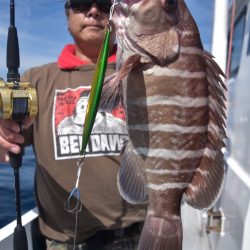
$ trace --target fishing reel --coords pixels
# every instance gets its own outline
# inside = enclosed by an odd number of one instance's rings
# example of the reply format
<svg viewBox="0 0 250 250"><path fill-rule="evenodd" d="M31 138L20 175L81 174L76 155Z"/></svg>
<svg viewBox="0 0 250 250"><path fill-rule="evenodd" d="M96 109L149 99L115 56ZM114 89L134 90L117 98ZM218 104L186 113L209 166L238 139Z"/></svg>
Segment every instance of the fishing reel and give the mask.
<svg viewBox="0 0 250 250"><path fill-rule="evenodd" d="M38 110L36 89L28 82L4 82L4 80L0 78L0 119L12 119L16 121L22 121L29 117L35 118Z"/></svg>

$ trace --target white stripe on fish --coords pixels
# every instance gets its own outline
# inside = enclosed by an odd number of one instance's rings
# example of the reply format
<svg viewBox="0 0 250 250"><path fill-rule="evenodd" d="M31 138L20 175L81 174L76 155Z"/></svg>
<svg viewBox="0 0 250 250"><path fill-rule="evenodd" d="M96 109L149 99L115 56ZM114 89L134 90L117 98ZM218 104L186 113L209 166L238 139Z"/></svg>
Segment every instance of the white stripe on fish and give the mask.
<svg viewBox="0 0 250 250"><path fill-rule="evenodd" d="M177 170L161 169L156 169L147 168L146 167L145 172L152 174L161 175L169 174L174 175L193 173L197 170L191 169L193 170Z"/></svg>
<svg viewBox="0 0 250 250"><path fill-rule="evenodd" d="M166 217L167 218L171 218L175 220L175 219L178 220L180 219L180 215L177 215L171 214L166 211L164 211L164 213ZM149 207L148 211L148 215L151 216L155 216L155 212L151 210L150 209Z"/></svg>
<svg viewBox="0 0 250 250"><path fill-rule="evenodd" d="M177 31L182 34L182 37L187 36L192 36L193 38L194 33L195 35L194 31L190 30L185 30L178 28L176 28L176 32Z"/></svg>
<svg viewBox="0 0 250 250"><path fill-rule="evenodd" d="M135 153L138 154L147 156L152 157L159 157L161 158L171 160L169 159L178 160L189 158L197 158L201 157L204 153L205 148L198 150L191 151L189 150L175 150L159 149L150 149L141 147L137 147L136 149L135 147Z"/></svg>
<svg viewBox="0 0 250 250"><path fill-rule="evenodd" d="M140 147L138 147L134 150L136 155L137 154L138 154L150 157L157 157L169 160L180 160L190 158L188 159L203 157L201 156L205 155L209 158L215 159L218 152L210 149L209 148L205 148L198 150L192 150L194 151L188 150L177 150L157 149L151 149Z"/></svg>
<svg viewBox="0 0 250 250"><path fill-rule="evenodd" d="M198 172L202 175L205 176L209 175L209 171L200 169L199 168L195 171Z"/></svg>
<svg viewBox="0 0 250 250"><path fill-rule="evenodd" d="M184 54L195 55L203 55L203 50L200 49L196 47L181 47L180 50L180 52Z"/></svg>
<svg viewBox="0 0 250 250"><path fill-rule="evenodd" d="M189 187L193 192L195 192L199 191L199 188L198 187L193 185L194 184L190 184Z"/></svg>
<svg viewBox="0 0 250 250"><path fill-rule="evenodd" d="M217 137L222 139L223 138L224 138L222 129L213 123L211 122L208 126L208 131L212 133L212 134L217 136Z"/></svg>
<svg viewBox="0 0 250 250"><path fill-rule="evenodd" d="M208 157L208 158L215 159L218 153L218 151L209 149L210 148L205 148L204 155Z"/></svg>
<svg viewBox="0 0 250 250"><path fill-rule="evenodd" d="M190 97L178 96L161 96L157 95L155 96L151 96L147 97L139 98L135 101L130 101L129 104L132 104L140 106L145 106L164 105L168 105L172 106L172 105L184 107L200 107L207 106L208 104L208 98L206 97L200 97L194 98Z"/></svg>
<svg viewBox="0 0 250 250"><path fill-rule="evenodd" d="M144 70L144 75L149 76L153 75L158 76L178 77L183 78L201 79L206 78L207 73L202 71L200 72L192 72L185 70L170 69L166 67L161 67L157 65L156 65L151 68L145 71Z"/></svg>
<svg viewBox="0 0 250 250"><path fill-rule="evenodd" d="M141 124L137 124L139 125L129 125L128 128L130 130L146 131L157 132L155 131L164 132L173 132L185 134L186 133L202 133L207 131L208 130L207 126L192 126L186 127L177 125L169 124L145 124L147 125Z"/></svg>
<svg viewBox="0 0 250 250"><path fill-rule="evenodd" d="M148 183L147 187L150 189L157 191L166 191L168 189L183 189L187 187L188 187L189 183L170 183L158 184Z"/></svg>

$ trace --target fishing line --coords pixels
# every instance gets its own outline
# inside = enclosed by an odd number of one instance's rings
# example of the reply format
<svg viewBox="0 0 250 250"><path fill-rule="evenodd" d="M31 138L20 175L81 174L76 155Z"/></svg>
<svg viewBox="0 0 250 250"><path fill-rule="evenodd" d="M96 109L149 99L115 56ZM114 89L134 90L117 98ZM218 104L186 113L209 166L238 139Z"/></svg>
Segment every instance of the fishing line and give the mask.
<svg viewBox="0 0 250 250"><path fill-rule="evenodd" d="M75 250L76 244L77 229L78 223L78 214L82 209L82 203L80 200L80 192L78 188L79 184L80 177L81 175L81 171L84 165L84 161L85 155L77 161L77 165L78 169L77 172L77 177L75 186L72 190L68 198L65 202L64 207L66 210L67 211L71 213L75 213L75 218L74 237L73 250ZM76 202L74 206L74 201L76 198ZM73 205L70 204L73 202Z"/></svg>
<svg viewBox="0 0 250 250"><path fill-rule="evenodd" d="M81 158L77 161L77 165L78 169L77 172L77 176L75 186L70 193L68 198L64 204L64 208L69 212L75 214L74 239L73 250L75 250L76 246L77 231L78 219L78 214L82 208L79 186L80 179L82 168L84 167L84 163L86 152L86 150L92 130L97 112L101 96L102 88L108 60L109 52L109 45L111 30L112 32L111 20L114 13L114 8L117 3L117 0L114 1L111 7L108 22L105 31L105 35L101 50L100 51L95 70L90 92L84 124L83 130L82 143L80 153Z"/></svg>
<svg viewBox="0 0 250 250"><path fill-rule="evenodd" d="M115 4L116 6L118 3L118 1L116 0L114 0L112 5L110 9L109 23L111 21L114 13Z"/></svg>
<svg viewBox="0 0 250 250"><path fill-rule="evenodd" d="M25 24L24 32L27 33L29 21L30 19L30 7L31 3L30 5L31 1L29 0L25 1L27 2L27 14Z"/></svg>
<svg viewBox="0 0 250 250"><path fill-rule="evenodd" d="M236 6L236 0L233 0L232 4L231 17L230 34L229 41L228 52L228 56L226 72L226 80L228 80L230 76L230 70L232 57L233 45L233 40L234 32L235 22Z"/></svg>
<svg viewBox="0 0 250 250"><path fill-rule="evenodd" d="M67 211L71 213L78 212L82 211L81 210L82 205L80 201L80 192L78 188L79 184L80 177L81 175L81 171L84 165L84 161L85 155L77 161L77 166L78 168L77 173L77 177L75 186L70 193L69 197L68 198L65 202L64 206ZM74 201L76 198L76 204Z"/></svg>

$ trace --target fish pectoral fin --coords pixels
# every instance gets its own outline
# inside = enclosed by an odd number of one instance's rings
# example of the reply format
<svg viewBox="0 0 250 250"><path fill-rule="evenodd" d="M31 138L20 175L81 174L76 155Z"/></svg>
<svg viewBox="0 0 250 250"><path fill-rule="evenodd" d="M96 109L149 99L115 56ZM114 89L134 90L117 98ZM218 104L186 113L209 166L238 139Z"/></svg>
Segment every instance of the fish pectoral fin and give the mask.
<svg viewBox="0 0 250 250"><path fill-rule="evenodd" d="M111 112L120 105L122 99L121 97L121 93L120 82L116 80L117 78L118 72L115 73L105 78L104 84L102 89L102 93L99 105L99 111Z"/></svg>
<svg viewBox="0 0 250 250"><path fill-rule="evenodd" d="M118 107L122 102L122 92L121 88L122 80L135 68L139 65L141 56L136 54L129 57L123 65L122 63L121 69L117 72L105 78L102 94L99 106L99 110L104 111L111 112L113 109Z"/></svg>
<svg viewBox="0 0 250 250"><path fill-rule="evenodd" d="M124 199L130 203L134 204L143 203L147 202L148 198L146 183L142 171L141 163L139 159L134 153L132 144L129 142L125 147L122 153L122 157L121 166L118 174L117 183L119 191L121 195Z"/></svg>
<svg viewBox="0 0 250 250"><path fill-rule="evenodd" d="M119 80L121 80L125 78L131 71L140 65L141 56L137 54L136 54L129 56L127 60L126 60L124 64L123 63L118 73Z"/></svg>

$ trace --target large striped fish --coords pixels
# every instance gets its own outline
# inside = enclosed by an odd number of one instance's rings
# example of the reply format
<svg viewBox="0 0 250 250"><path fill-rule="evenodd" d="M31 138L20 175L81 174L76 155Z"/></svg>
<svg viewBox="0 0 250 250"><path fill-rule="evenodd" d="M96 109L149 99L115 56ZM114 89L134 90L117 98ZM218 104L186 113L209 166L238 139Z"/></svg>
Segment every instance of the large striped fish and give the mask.
<svg viewBox="0 0 250 250"><path fill-rule="evenodd" d="M120 71L108 79L109 81L104 87L105 91L101 103L102 108L111 109L119 103L121 97L125 109L129 140L122 154L122 161L118 179L118 188L123 198L132 203L148 202L148 211L139 243L139 250L178 250L182 249L182 227L180 211L181 200L183 196L188 204L198 209L211 207L220 192L224 176L223 157L221 150L224 145L223 140L225 136L225 94L226 88L221 78L224 75L209 53L204 51L197 26L184 1L180 0L126 0L120 2L116 9L115 23L117 30L118 52L119 56L118 63Z"/></svg>

